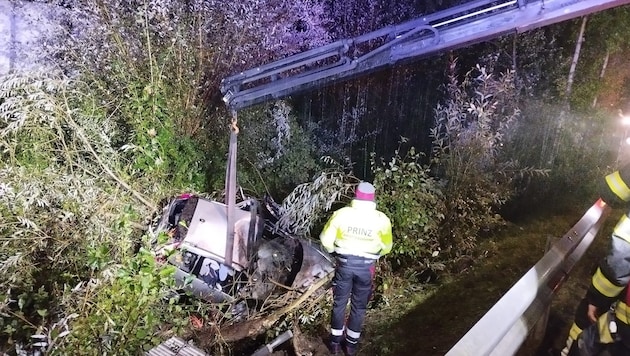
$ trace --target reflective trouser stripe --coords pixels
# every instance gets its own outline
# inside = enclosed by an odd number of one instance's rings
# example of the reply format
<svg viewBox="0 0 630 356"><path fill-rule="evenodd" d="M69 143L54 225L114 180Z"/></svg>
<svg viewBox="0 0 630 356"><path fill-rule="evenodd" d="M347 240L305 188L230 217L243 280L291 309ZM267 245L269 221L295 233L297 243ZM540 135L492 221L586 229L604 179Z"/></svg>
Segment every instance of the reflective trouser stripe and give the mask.
<svg viewBox="0 0 630 356"><path fill-rule="evenodd" d="M626 303L622 302L618 302L615 308L615 315L616 319L623 323L627 325L629 325L629 317L630 309Z"/></svg>
<svg viewBox="0 0 630 356"><path fill-rule="evenodd" d="M573 323L572 327L570 329L569 334L569 338L574 339L572 340L577 340L578 337L582 330L576 323Z"/></svg>
<svg viewBox="0 0 630 356"><path fill-rule="evenodd" d="M569 337L567 339L565 347L561 350L560 356L568 356L572 348L575 341L575 340Z"/></svg>
<svg viewBox="0 0 630 356"><path fill-rule="evenodd" d="M608 186L614 194L624 201L630 201L630 189L623 180L620 175L619 171L609 174L609 175L605 177Z"/></svg>
<svg viewBox="0 0 630 356"><path fill-rule="evenodd" d="M342 336L344 331L344 329L331 329L331 335L336 336Z"/></svg>
<svg viewBox="0 0 630 356"><path fill-rule="evenodd" d="M624 240L628 242L630 242L630 218L626 215L624 214L620 219L613 231L613 234Z"/></svg>
<svg viewBox="0 0 630 356"><path fill-rule="evenodd" d="M359 339L361 334L361 332L357 332L349 329L346 332L346 334L347 336L355 339Z"/></svg>
<svg viewBox="0 0 630 356"><path fill-rule="evenodd" d="M595 289L604 296L609 298L617 296L624 288L619 286L615 285L606 278L599 267L596 272L592 278L592 283Z"/></svg>

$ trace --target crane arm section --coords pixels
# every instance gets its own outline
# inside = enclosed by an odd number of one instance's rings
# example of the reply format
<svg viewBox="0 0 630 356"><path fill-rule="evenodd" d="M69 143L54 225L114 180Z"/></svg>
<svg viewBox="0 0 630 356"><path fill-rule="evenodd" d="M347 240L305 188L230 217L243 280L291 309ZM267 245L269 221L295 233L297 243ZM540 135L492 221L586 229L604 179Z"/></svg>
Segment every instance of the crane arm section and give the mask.
<svg viewBox="0 0 630 356"><path fill-rule="evenodd" d="M477 0L399 24L386 27L354 38L344 39L239 73L223 79L221 85L223 100L230 109L237 110L270 100L282 98L297 93L348 79L400 63L415 60L481 42L508 34L518 33L630 3L628 0Z"/></svg>

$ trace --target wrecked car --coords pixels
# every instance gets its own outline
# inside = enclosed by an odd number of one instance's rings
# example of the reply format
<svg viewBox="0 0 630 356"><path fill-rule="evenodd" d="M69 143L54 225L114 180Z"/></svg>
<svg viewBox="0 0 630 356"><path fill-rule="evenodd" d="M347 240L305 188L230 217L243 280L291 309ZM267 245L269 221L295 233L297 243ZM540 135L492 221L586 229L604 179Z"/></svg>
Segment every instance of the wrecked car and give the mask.
<svg viewBox="0 0 630 356"><path fill-rule="evenodd" d="M178 290L212 303L231 302L237 298L263 300L273 293L289 290L304 290L333 271L334 267L331 256L316 242L307 239L294 237L277 228L278 214L278 204L266 196L263 201L251 199L238 203L234 210L234 233L231 262L226 258L228 209L225 204L195 195L185 194L172 199L166 204L150 229L153 250L157 259L176 267L175 277Z"/></svg>

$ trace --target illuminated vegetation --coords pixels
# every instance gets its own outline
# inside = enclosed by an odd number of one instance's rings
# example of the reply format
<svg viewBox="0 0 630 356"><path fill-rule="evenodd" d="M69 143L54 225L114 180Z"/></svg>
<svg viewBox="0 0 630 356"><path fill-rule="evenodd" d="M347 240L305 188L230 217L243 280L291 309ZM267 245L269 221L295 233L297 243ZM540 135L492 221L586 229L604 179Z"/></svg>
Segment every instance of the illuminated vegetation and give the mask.
<svg viewBox="0 0 630 356"><path fill-rule="evenodd" d="M185 190L222 197L230 116L219 98L218 84L225 76L345 36L362 33L436 8L431 1L422 10L401 2L372 1L366 10L358 2L312 1L109 1L63 2L64 31L53 34L45 47L57 68L46 73L13 73L0 81L0 246L0 291L0 344L13 351L33 334L46 334L53 354L134 354L176 333L194 337L187 318L191 315L212 316L212 338L205 337L203 346L216 354L228 353L236 346L222 339L221 328L229 323L221 309L199 303L179 304L168 295L173 270L155 265L143 232L162 199ZM485 273L485 268L500 268L505 274L482 285L484 300L473 306L477 311L486 309L522 269L528 268L542 253L540 236L531 236L538 248L531 254L518 244L524 266L511 266L513 253L499 252L514 241L499 233L516 217L534 211L548 213L569 203L578 206L595 198L594 183L616 165L621 143L616 113L630 97L627 64L619 59L627 50L627 26L610 28L608 24L630 19L625 8L594 16L573 92L569 109L561 105L569 57L575 30L572 22L461 50L423 62L424 68L403 66L287 100L268 103L239 112L239 184L245 194L260 197L267 193L282 201L283 225L297 234L315 238L329 211L349 201L353 185L363 179L373 180L378 190L378 202L394 223L395 245L392 255L382 260L368 333L374 338L365 347L377 354L395 352L396 343L378 331L408 329L408 318L427 326L437 317L428 312L445 291L457 295L472 287L449 277L455 272ZM297 324L314 334L326 324L327 297L315 299L298 315L281 316L268 334ZM550 233L567 228L556 221L540 230ZM603 53L610 53L607 72L600 80ZM594 39L615 32L605 44ZM428 286L426 281L437 277L441 286ZM470 325L460 322L457 333ZM413 300L400 297L417 292ZM491 258L503 254L510 261ZM620 21L605 21L608 15Z"/></svg>

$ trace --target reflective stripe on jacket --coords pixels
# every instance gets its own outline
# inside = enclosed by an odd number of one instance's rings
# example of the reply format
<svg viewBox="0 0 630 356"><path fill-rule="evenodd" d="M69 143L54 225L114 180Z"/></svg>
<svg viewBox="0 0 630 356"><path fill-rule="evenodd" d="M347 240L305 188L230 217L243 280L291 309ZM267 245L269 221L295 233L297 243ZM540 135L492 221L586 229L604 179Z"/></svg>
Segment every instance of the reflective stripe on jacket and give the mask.
<svg viewBox="0 0 630 356"><path fill-rule="evenodd" d="M626 164L617 171L606 176L600 189L600 196L607 204L618 208L627 206L630 201L630 164Z"/></svg>
<svg viewBox="0 0 630 356"><path fill-rule="evenodd" d="M377 210L375 202L358 200L355 199L347 206L336 211L328 221L320 235L321 244L329 253L336 252L340 254L360 256L371 258L377 258L390 252L392 247L392 231L390 219L383 213Z"/></svg>

